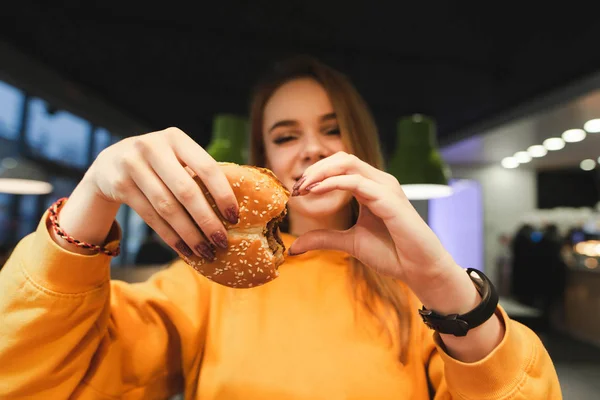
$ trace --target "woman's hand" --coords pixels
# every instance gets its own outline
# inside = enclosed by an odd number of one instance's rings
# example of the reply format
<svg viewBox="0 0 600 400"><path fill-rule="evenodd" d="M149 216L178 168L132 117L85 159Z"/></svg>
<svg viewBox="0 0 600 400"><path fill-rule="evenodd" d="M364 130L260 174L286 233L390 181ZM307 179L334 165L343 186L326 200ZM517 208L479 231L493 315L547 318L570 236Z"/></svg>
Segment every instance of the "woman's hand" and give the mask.
<svg viewBox="0 0 600 400"><path fill-rule="evenodd" d="M433 280L447 272L447 265L455 263L434 233L418 214L405 195L397 179L391 175L373 167L354 156L343 152L339 152L308 167L299 183L294 189L293 195L305 195L309 193L316 196L335 190L343 190L350 191L359 203L360 209L357 224L343 232L324 230L313 231L299 237L291 247L290 253L295 254L321 248L334 249L344 251L382 274L403 280L408 283L415 279Z"/></svg>
<svg viewBox="0 0 600 400"><path fill-rule="evenodd" d="M215 160L201 147L182 131L176 128L169 128L164 130L124 139L101 152L86 174L81 184L94 194L86 193L86 197L94 197L104 204L128 204L169 246L188 257L193 253L208 259L214 258L214 246L227 247L227 233L216 211L220 213L234 225L238 220L238 204L227 179ZM197 174L215 200L218 210L213 209L199 186L192 177L192 173Z"/></svg>

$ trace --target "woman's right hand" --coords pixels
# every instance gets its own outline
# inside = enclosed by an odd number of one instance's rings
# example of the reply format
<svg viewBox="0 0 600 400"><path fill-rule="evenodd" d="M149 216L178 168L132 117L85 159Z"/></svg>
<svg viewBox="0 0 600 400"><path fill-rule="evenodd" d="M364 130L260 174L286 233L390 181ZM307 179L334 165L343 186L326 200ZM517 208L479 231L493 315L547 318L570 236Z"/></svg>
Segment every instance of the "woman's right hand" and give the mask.
<svg viewBox="0 0 600 400"><path fill-rule="evenodd" d="M218 210L225 219L233 224L237 223L239 214L238 204L227 178L215 160L190 137L178 128L168 128L164 130L127 138L103 150L88 170L84 178L87 187L94 191L94 197L99 197L105 202L128 205L171 247L185 256L191 256L192 252L211 261L215 254L215 246L227 249L227 236L225 227L198 185L191 176L191 171L200 178L215 201Z"/></svg>

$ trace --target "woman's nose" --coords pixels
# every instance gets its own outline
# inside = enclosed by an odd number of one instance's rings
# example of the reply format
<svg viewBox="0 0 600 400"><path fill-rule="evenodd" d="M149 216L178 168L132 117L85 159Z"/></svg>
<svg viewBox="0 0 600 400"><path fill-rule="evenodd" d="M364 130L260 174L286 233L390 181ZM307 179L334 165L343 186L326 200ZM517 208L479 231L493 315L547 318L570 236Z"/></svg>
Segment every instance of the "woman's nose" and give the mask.
<svg viewBox="0 0 600 400"><path fill-rule="evenodd" d="M305 161L315 162L319 160L327 157L331 155L331 151L321 142L318 137L307 138L302 154L302 159Z"/></svg>

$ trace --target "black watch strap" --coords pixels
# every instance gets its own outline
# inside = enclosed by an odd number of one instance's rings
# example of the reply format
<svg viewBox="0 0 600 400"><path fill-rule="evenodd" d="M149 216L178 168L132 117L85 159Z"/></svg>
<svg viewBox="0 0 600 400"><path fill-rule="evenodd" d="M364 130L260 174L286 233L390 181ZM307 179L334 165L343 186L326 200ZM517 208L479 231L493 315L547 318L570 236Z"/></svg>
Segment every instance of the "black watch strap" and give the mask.
<svg viewBox="0 0 600 400"><path fill-rule="evenodd" d="M428 310L423 306L419 312L425 324L430 328L440 333L451 334L458 336L465 336L469 330L474 328L482 324L486 321L495 313L499 300L498 295L492 283L484 273L476 269L468 268L466 272L473 282L481 296L482 300L473 310L461 315L456 314L446 315L439 314L432 310ZM477 278L472 275L477 275Z"/></svg>

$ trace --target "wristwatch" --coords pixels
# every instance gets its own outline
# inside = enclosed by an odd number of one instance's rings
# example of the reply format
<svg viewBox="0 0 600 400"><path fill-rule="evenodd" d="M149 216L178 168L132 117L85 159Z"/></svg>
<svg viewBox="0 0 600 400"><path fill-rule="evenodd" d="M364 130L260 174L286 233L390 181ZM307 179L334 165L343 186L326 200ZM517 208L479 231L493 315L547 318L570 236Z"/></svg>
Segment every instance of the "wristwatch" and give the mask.
<svg viewBox="0 0 600 400"><path fill-rule="evenodd" d="M480 304L470 311L461 315L456 314L444 315L439 314L432 310L428 310L424 306L418 311L425 324L431 329L440 333L449 334L456 336L466 336L469 330L474 328L484 323L495 313L498 303L499 298L495 288L492 283L484 273L476 269L468 268L466 271L482 298ZM474 277L471 273L475 273L478 277Z"/></svg>

